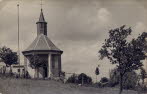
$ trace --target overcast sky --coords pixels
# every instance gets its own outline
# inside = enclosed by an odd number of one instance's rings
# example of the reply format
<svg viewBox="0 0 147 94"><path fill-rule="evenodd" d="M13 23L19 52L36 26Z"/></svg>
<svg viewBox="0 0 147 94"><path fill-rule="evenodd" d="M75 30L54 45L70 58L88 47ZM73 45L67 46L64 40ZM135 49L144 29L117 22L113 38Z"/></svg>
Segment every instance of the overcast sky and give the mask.
<svg viewBox="0 0 147 94"><path fill-rule="evenodd" d="M110 61L106 60L100 61L98 57L98 51L101 47L102 43L103 43L105 38L107 38L108 34L108 30L119 27L125 24L128 27L132 27L133 31L132 33L132 37L136 37L140 33L147 31L147 0L43 0L43 10L45 19L48 23L48 36L57 47L64 51L62 58L62 67L63 71L73 73L79 73L83 72L93 77L94 79L94 72L97 65L100 64L100 77L107 76L111 66L108 62ZM11 48L15 51L17 51L17 4L18 0L0 0L0 45L2 46L4 45ZM27 48L35 38L37 34L36 27L36 22L38 21L40 13L40 0L20 0L20 29L21 47L21 51Z"/></svg>

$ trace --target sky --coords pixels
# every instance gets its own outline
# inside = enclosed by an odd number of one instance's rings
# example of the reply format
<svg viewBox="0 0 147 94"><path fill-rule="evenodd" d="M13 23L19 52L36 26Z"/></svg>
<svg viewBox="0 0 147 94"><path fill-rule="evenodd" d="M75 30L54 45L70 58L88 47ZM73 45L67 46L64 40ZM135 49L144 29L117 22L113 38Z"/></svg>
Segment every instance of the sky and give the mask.
<svg viewBox="0 0 147 94"><path fill-rule="evenodd" d="M97 66L100 65L100 74L98 78L99 79L104 76L108 77L109 70L115 67L111 65L107 59L99 60L99 56L98 51L101 47L104 39L108 38L108 30L116 28L125 25L132 28L133 32L132 31L131 39L137 37L137 35L147 31L147 0L43 0L43 10L45 18L48 24L48 36L57 47L64 51L62 55L62 70L68 73L85 73L95 79L95 75L94 71ZM36 24L39 18L41 5L40 4L40 0L6 0L0 0L0 46L5 46L9 47L15 51L17 51L17 5L18 1L19 1L20 5L20 47L21 51L25 50L31 43L37 35L37 31ZM23 56L21 53L21 62L23 62Z"/></svg>

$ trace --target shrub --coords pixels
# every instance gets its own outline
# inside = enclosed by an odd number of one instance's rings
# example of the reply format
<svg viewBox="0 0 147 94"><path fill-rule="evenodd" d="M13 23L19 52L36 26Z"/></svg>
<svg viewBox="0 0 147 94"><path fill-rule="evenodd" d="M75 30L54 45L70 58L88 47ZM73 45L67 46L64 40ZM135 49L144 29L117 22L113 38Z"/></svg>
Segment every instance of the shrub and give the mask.
<svg viewBox="0 0 147 94"><path fill-rule="evenodd" d="M109 82L109 79L106 77L102 77L100 81L101 83L105 83Z"/></svg>
<svg viewBox="0 0 147 94"><path fill-rule="evenodd" d="M138 93L139 91L139 94L143 93L144 91L145 93L146 94L147 92L147 86L143 84L138 84L135 89Z"/></svg>
<svg viewBox="0 0 147 94"><path fill-rule="evenodd" d="M119 84L119 72L118 74L117 69L114 69L110 71L109 76L110 76L109 85L111 87L113 87Z"/></svg>
<svg viewBox="0 0 147 94"><path fill-rule="evenodd" d="M101 87L105 87L109 86L109 79L106 77L102 77L100 81L101 82L94 83L97 85L95 86Z"/></svg>
<svg viewBox="0 0 147 94"><path fill-rule="evenodd" d="M134 71L130 72L128 72L124 75L123 80L123 88L126 89L134 89L136 85L138 80L138 76L136 72ZM115 69L110 72L110 77L109 86L113 87L119 84L119 81L120 77L119 73L117 69Z"/></svg>
<svg viewBox="0 0 147 94"><path fill-rule="evenodd" d="M72 75L67 79L67 83L77 83L78 78L77 80L78 76L74 74Z"/></svg>
<svg viewBox="0 0 147 94"><path fill-rule="evenodd" d="M83 73L79 74L81 75L76 75L74 74L70 76L67 80L67 83L71 83L80 84L91 84L92 82L92 78Z"/></svg>
<svg viewBox="0 0 147 94"><path fill-rule="evenodd" d="M136 72L132 71L133 72L128 72L124 75L123 80L124 80L123 83L123 88L126 89L134 89L137 84L138 78L138 74L137 76Z"/></svg>
<svg viewBox="0 0 147 94"><path fill-rule="evenodd" d="M92 82L92 78L83 73L81 73L78 77L78 84L91 84ZM83 80L83 81L82 82L82 80Z"/></svg>

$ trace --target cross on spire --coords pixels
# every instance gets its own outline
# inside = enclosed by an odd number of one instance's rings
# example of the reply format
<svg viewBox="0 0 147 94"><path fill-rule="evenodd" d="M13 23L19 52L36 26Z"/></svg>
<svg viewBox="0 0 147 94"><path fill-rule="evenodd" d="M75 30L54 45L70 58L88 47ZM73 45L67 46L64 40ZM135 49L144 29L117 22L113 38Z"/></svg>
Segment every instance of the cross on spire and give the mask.
<svg viewBox="0 0 147 94"><path fill-rule="evenodd" d="M20 1L21 0L18 0L17 3L17 7L19 7Z"/></svg>
<svg viewBox="0 0 147 94"><path fill-rule="evenodd" d="M43 1L41 0L41 5L40 3L41 7L41 11L42 11L43 3Z"/></svg>

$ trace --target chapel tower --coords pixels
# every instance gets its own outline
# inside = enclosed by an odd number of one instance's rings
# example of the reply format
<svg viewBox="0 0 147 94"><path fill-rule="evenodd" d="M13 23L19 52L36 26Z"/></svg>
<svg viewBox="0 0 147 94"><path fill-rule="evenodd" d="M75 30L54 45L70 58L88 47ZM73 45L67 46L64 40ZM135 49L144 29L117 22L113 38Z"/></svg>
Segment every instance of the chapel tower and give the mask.
<svg viewBox="0 0 147 94"><path fill-rule="evenodd" d="M44 18L43 12L42 8L41 10L40 17L38 22L36 23L37 25L37 36L41 34L43 34L47 36L47 23Z"/></svg>

